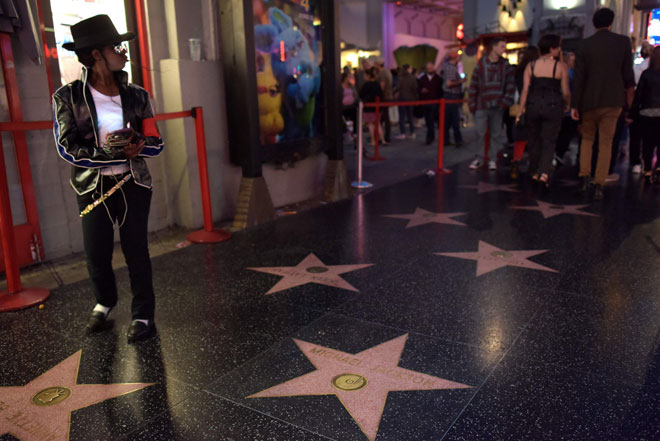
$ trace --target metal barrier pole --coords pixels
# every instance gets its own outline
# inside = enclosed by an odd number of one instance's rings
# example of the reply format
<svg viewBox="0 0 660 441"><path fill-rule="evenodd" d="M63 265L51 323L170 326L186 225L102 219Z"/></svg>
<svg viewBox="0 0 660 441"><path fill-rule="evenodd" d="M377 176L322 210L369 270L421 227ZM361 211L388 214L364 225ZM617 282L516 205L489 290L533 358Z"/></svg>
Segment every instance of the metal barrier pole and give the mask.
<svg viewBox="0 0 660 441"><path fill-rule="evenodd" d="M445 130L446 100L442 98L439 105L439 114L438 137L438 145L437 168L437 173L444 174L450 174L452 171L448 169L444 168L444 137Z"/></svg>
<svg viewBox="0 0 660 441"><path fill-rule="evenodd" d="M363 152L363 113L364 105L362 101L359 101L358 107L357 124L358 140L357 163L357 180L352 182L351 185L352 187L360 189L365 188L369 188L373 186L373 184L362 180Z"/></svg>
<svg viewBox="0 0 660 441"><path fill-rule="evenodd" d="M48 290L41 288L22 288L16 253L16 246L9 193L4 155L4 151L2 147L2 142L0 136L0 232L5 270L7 279L8 291L0 292L0 312L11 311L17 310L33 306L41 303L49 297L50 293Z"/></svg>
<svg viewBox="0 0 660 441"><path fill-rule="evenodd" d="M216 243L228 240L232 236L229 232L213 228L211 199L210 198L210 188L208 176L208 170L203 114L203 109L200 107L195 107L192 111L193 117L195 121L195 128L197 149L198 165L204 222L204 229L189 234L187 238L190 242L197 243Z"/></svg>
<svg viewBox="0 0 660 441"><path fill-rule="evenodd" d="M380 125L380 97L376 97L375 118L376 120L374 128L374 156L368 159L372 160L377 161L385 160L386 158L379 156L379 147Z"/></svg>

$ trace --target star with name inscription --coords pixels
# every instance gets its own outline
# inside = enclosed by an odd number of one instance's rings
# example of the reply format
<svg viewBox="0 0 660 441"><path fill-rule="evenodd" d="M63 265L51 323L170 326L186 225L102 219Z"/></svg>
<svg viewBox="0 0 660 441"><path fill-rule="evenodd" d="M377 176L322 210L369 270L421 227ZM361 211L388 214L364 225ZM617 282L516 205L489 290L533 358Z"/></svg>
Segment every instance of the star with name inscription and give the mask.
<svg viewBox="0 0 660 441"><path fill-rule="evenodd" d="M599 215L589 212L581 211L581 209L586 207L590 204L576 205L559 205L537 200L537 206L511 206L510 209L540 211L545 219L562 214L567 214L597 217Z"/></svg>
<svg viewBox="0 0 660 441"><path fill-rule="evenodd" d="M311 252L306 258L301 261L298 265L286 267L258 267L246 268L249 270L267 273L284 277L265 294L268 295L294 287L310 283L314 283L359 292L359 290L354 287L338 275L354 271L374 265L372 264L336 265L326 265Z"/></svg>
<svg viewBox="0 0 660 441"><path fill-rule="evenodd" d="M431 212L418 207L413 214L400 214L382 215L385 217L410 220L405 228L409 228L430 223L448 224L453 225L465 226L465 224L451 218L467 214L466 212L442 213Z"/></svg>
<svg viewBox="0 0 660 441"><path fill-rule="evenodd" d="M0 387L0 435L9 434L23 441L67 441L69 437L69 429L71 412L123 395L138 391L155 383L135 383L102 385L96 384L76 384L82 349L30 382L24 386Z"/></svg>
<svg viewBox="0 0 660 441"><path fill-rule="evenodd" d="M476 189L478 194L487 193L496 191L511 192L521 192L513 187L517 186L514 184L494 184L482 181L479 181L477 185L460 185L461 188Z"/></svg>
<svg viewBox="0 0 660 441"><path fill-rule="evenodd" d="M398 366L408 335L408 333L355 354L351 354L296 339L292 339L317 370L248 396L247 398L282 397L299 396L335 395L370 441L375 441L388 393L392 391L438 390L472 388L470 386L404 368Z"/></svg>
<svg viewBox="0 0 660 441"><path fill-rule="evenodd" d="M437 255L473 260L477 260L476 276L480 276L497 269L508 266L513 266L551 272L558 272L555 270L528 260L528 258L547 252L549 250L505 250L498 248L483 241L479 241L478 252L433 253Z"/></svg>

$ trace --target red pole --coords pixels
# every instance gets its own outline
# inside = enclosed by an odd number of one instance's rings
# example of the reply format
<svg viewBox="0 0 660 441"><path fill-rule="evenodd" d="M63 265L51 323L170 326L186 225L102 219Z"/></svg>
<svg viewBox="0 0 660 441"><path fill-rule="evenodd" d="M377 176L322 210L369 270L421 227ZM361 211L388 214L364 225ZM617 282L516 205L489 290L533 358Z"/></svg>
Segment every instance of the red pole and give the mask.
<svg viewBox="0 0 660 441"><path fill-rule="evenodd" d="M195 121L195 129L197 149L198 165L203 213L204 223L204 229L189 234L187 238L190 242L197 243L216 243L228 240L232 236L228 231L213 229L212 210L210 195L210 188L208 176L208 166L206 152L205 129L204 130L203 110L200 106L193 108L193 117Z"/></svg>
<svg viewBox="0 0 660 441"><path fill-rule="evenodd" d="M451 170L445 169L443 163L444 165L444 134L445 130L446 100L442 98L439 105L439 114L438 137L438 145L437 168L437 172L443 174L447 174L451 173Z"/></svg>
<svg viewBox="0 0 660 441"><path fill-rule="evenodd" d="M138 43L140 55L142 76L144 88L148 91L150 96L153 96L153 88L151 76L151 68L149 54L149 44L148 40L145 8L143 0L135 0L135 6L137 19Z"/></svg>
<svg viewBox="0 0 660 441"><path fill-rule="evenodd" d="M47 42L46 38L45 25L42 5L41 0L36 0L36 3L38 16L40 33L42 38L42 42L44 46L44 51L48 50ZM54 87L51 73L50 68L49 57L46 53L44 62L46 70L48 87L50 96L52 96L54 92Z"/></svg>
<svg viewBox="0 0 660 441"><path fill-rule="evenodd" d="M41 250L41 258L45 257L43 252L42 239L31 168L25 133L21 131L13 133L15 151L22 191L27 222L32 228L32 232L36 237ZM0 53L2 57L2 66L5 82L11 122L23 122L21 102L19 94L19 87L12 48L10 34L0 33Z"/></svg>
<svg viewBox="0 0 660 441"><path fill-rule="evenodd" d="M21 291L22 289L16 254L16 246L14 232L13 223L6 172L6 167L4 157L4 149L0 149L0 189L0 233L2 237L2 248L9 293L13 294ZM1 136L0 138L0 148L2 145Z"/></svg>
<svg viewBox="0 0 660 441"><path fill-rule="evenodd" d="M49 297L49 291L41 288L22 289L16 253L16 246L9 193L6 172L6 166L4 158L4 151L2 147L2 142L0 136L0 236L7 280L8 291L0 292L0 312L9 311L26 308L41 303Z"/></svg>

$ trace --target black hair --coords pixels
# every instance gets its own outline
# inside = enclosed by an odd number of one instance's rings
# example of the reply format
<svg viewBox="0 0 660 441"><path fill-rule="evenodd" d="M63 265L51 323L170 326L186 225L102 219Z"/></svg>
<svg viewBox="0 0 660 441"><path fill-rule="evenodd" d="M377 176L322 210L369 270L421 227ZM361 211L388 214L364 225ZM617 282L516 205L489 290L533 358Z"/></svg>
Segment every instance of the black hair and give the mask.
<svg viewBox="0 0 660 441"><path fill-rule="evenodd" d="M592 20L593 24L596 29L605 28L609 27L613 23L615 14L611 9L607 8L601 8L594 13Z"/></svg>
<svg viewBox="0 0 660 441"><path fill-rule="evenodd" d="M495 45L496 45L501 42L506 42L506 39L502 37L495 37L489 42L488 47L488 52L492 51Z"/></svg>
<svg viewBox="0 0 660 441"><path fill-rule="evenodd" d="M522 54L522 59L519 55L518 65L515 71L522 73L525 69L528 64L533 61L538 59L540 55L538 47L531 45L523 49Z"/></svg>
<svg viewBox="0 0 660 441"><path fill-rule="evenodd" d="M92 68L95 63L95 60L92 54L92 52L97 49L100 50L103 48L93 47L95 48L91 48L80 50L76 50L75 52L78 58L79 62L88 68Z"/></svg>
<svg viewBox="0 0 660 441"><path fill-rule="evenodd" d="M541 55L544 55L549 53L551 49L559 48L561 44L561 36L554 34L546 34L541 37L538 43L538 48Z"/></svg>

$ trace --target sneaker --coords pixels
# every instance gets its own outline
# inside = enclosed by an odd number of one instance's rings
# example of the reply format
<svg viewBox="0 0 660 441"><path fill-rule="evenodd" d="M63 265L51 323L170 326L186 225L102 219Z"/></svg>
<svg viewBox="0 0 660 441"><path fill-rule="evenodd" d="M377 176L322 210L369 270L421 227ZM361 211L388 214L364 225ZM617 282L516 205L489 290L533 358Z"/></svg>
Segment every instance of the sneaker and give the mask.
<svg viewBox="0 0 660 441"><path fill-rule="evenodd" d="M618 182L620 178L619 174L617 173L612 173L606 177L606 183L611 182Z"/></svg>
<svg viewBox="0 0 660 441"><path fill-rule="evenodd" d="M405 134L401 134L395 137L397 138L394 139L401 140L405 140L407 138Z"/></svg>
<svg viewBox="0 0 660 441"><path fill-rule="evenodd" d="M410 136L410 139L415 140L416 138L416 133L413 132Z"/></svg>
<svg viewBox="0 0 660 441"><path fill-rule="evenodd" d="M492 160L490 161L488 166L489 170L496 170L496 162Z"/></svg>
<svg viewBox="0 0 660 441"><path fill-rule="evenodd" d="M476 169L482 165L482 163L480 159L478 158L476 158L470 163L469 168L472 169Z"/></svg>
<svg viewBox="0 0 660 441"><path fill-rule="evenodd" d="M604 196L603 192L602 187L600 184L596 184L594 187L594 191L593 198L595 200L602 200Z"/></svg>
<svg viewBox="0 0 660 441"><path fill-rule="evenodd" d="M640 174L641 172L641 165L639 164L637 164L632 167L632 173L635 174Z"/></svg>

